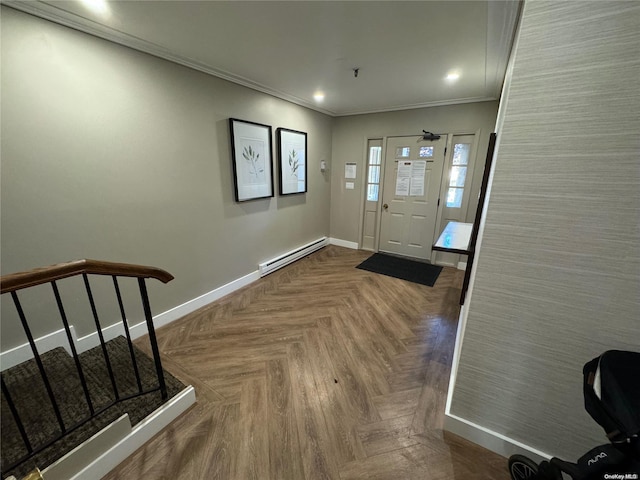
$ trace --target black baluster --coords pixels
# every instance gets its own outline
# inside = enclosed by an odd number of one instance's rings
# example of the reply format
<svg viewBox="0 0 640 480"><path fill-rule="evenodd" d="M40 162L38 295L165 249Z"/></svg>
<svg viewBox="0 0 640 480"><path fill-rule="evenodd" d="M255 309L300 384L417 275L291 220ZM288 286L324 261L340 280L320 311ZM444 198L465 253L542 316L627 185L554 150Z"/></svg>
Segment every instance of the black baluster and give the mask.
<svg viewBox="0 0 640 480"><path fill-rule="evenodd" d="M138 280L147 326L156 369L161 393L161 397L164 402L168 396L159 351L149 302L148 295L144 278L139 278Z"/></svg>
<svg viewBox="0 0 640 480"><path fill-rule="evenodd" d="M90 396L88 388L74 342L71 333L70 328L59 292L56 282L52 281L51 283L59 311L65 330L72 354L74 361L85 396L91 415L92 417L95 413L95 411Z"/></svg>
<svg viewBox="0 0 640 480"><path fill-rule="evenodd" d="M116 402L120 398L108 353L96 309L87 274L83 273L82 275L86 289L99 338L104 357L105 359L108 372L115 396Z"/></svg>
<svg viewBox="0 0 640 480"><path fill-rule="evenodd" d="M113 280L114 286L116 293L121 315L124 327L134 371L139 392L142 393L142 386L134 351L127 320L119 287L117 277L113 276Z"/></svg>
<svg viewBox="0 0 640 480"><path fill-rule="evenodd" d="M35 360L44 383L56 417L63 434L67 432L58 406L43 365L38 352L31 332L16 292L12 290L11 295L16 308L24 330L28 339Z"/></svg>
<svg viewBox="0 0 640 480"><path fill-rule="evenodd" d="M11 396L3 378L1 380L1 388L11 412L13 416L21 436L29 454L33 453L33 449L29 441L25 430L14 403L12 400Z"/></svg>

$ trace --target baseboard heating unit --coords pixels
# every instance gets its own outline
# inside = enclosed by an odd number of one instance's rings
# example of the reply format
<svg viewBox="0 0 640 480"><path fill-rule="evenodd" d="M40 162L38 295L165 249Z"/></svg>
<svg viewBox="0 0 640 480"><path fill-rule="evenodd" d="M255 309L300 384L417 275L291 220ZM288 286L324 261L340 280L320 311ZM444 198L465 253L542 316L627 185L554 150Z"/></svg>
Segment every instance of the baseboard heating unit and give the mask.
<svg viewBox="0 0 640 480"><path fill-rule="evenodd" d="M312 242L260 264L259 265L260 278L299 259L322 248L328 244L328 237L323 237L313 242Z"/></svg>

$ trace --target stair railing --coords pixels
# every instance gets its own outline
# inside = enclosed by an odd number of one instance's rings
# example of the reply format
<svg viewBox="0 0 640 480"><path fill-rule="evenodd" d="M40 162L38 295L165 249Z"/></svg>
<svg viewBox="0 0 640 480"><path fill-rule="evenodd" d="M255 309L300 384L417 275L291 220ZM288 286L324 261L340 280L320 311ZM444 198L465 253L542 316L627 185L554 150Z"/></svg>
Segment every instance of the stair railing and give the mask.
<svg viewBox="0 0 640 480"><path fill-rule="evenodd" d="M60 429L60 434L37 446L29 439L8 387L3 376L1 382L2 394L5 398L25 447L27 454L10 464L3 467L2 476L103 412L119 402L160 390L162 402L167 400L168 395L157 342L145 280L149 278L167 283L174 278L171 274L158 268L138 265L84 259L7 275L0 277L1 295L10 294L23 328L58 424ZM51 285L53 293L84 395L90 415L72 425L65 425L57 402L19 298L18 291L47 283ZM82 276L83 281L109 377L115 400L98 408L93 404L60 293L56 281L75 276ZM100 275L111 276L136 380L138 392L124 397L118 389L104 338L88 275ZM144 390L141 381L118 281L118 277L128 277L137 279L158 382L158 387Z"/></svg>

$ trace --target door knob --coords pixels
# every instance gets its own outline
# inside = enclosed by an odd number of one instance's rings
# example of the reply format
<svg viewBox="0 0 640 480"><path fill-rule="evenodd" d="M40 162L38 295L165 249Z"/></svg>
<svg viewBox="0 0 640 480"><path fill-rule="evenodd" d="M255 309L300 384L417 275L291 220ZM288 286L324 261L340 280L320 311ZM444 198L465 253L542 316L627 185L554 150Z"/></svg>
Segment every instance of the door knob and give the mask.
<svg viewBox="0 0 640 480"><path fill-rule="evenodd" d="M386 204L382 204L384 205L382 206L384 210L387 210L388 208L388 204L384 203Z"/></svg>

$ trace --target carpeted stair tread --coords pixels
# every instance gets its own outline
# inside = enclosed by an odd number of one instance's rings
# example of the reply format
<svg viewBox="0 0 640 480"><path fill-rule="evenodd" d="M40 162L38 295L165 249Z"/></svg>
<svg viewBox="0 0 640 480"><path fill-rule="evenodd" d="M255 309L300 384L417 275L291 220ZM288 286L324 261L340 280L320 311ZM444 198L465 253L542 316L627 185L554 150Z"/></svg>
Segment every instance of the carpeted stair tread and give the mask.
<svg viewBox="0 0 640 480"><path fill-rule="evenodd" d="M31 360L10 368L2 374L13 399L28 436L34 448L42 445L61 432L35 361ZM19 478L36 466L42 469L127 412L133 427L162 404L160 393L154 392L123 401L109 408L97 417L49 447L29 461L12 471ZM41 355L46 372L59 407L64 424L68 428L87 418L90 413L73 358L62 348L57 348ZM79 355L80 361L94 409L98 411L114 401L115 397L104 358L102 348L98 346ZM106 343L120 398L139 393L127 341L124 337L118 337ZM2 469L27 453L12 415L3 396L2 401ZM134 346L134 352L140 375L143 391L154 388L158 386L154 361ZM184 385L165 371L165 379L170 399L182 390Z"/></svg>

